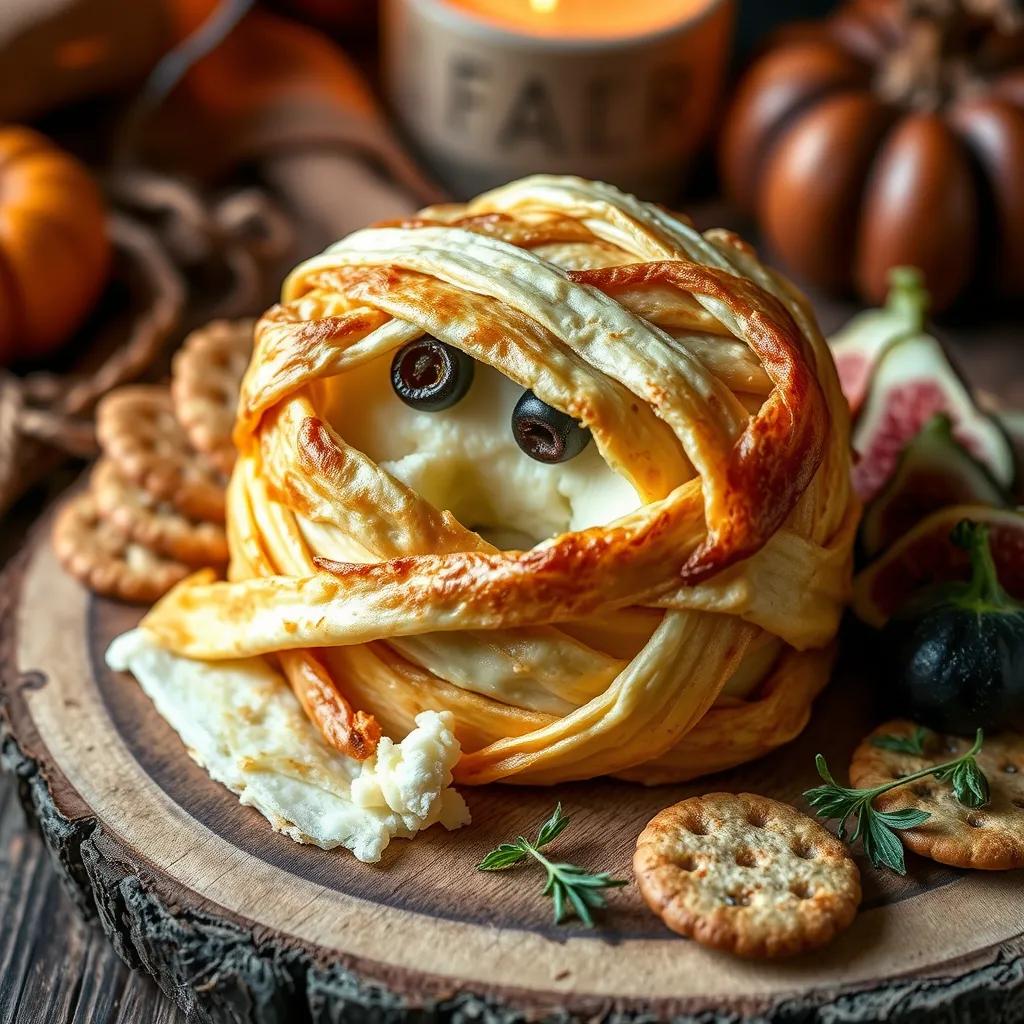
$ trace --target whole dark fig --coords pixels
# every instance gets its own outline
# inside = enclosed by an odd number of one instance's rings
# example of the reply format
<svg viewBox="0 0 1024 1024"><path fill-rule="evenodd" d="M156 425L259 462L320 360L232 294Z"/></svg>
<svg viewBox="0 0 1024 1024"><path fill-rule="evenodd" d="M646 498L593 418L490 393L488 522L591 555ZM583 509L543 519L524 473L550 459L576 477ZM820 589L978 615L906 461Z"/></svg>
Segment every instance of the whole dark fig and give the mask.
<svg viewBox="0 0 1024 1024"><path fill-rule="evenodd" d="M986 526L964 520L953 530L952 541L970 552L972 567L971 581L940 584L915 598L887 623L882 633L886 666L884 699L893 705L893 711L942 732L969 735L978 729L997 730L1024 725L1024 607L1002 590L991 554Z"/></svg>

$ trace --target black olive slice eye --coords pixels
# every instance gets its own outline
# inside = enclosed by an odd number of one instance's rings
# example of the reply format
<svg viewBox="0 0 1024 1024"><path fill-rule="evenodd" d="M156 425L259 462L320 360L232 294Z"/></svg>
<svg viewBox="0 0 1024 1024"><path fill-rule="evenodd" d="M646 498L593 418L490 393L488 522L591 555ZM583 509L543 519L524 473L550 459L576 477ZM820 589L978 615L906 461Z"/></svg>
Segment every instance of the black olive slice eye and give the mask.
<svg viewBox="0 0 1024 1024"><path fill-rule="evenodd" d="M536 461L552 464L565 462L580 454L591 441L591 432L571 417L543 402L528 390L520 398L512 414L511 425L514 438L523 452Z"/></svg>
<svg viewBox="0 0 1024 1024"><path fill-rule="evenodd" d="M393 358L391 368L391 380L394 391L405 404L417 410L435 412L450 408L464 398L473 381L475 364L471 357L461 351L431 336L423 336L400 349Z"/></svg>

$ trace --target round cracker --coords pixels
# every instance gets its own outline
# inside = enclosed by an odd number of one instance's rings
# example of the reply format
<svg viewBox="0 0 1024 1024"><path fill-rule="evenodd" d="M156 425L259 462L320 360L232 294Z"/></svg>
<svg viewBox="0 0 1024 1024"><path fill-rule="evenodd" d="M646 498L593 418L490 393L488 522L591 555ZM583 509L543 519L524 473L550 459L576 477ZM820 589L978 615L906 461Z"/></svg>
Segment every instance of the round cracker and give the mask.
<svg viewBox="0 0 1024 1024"><path fill-rule="evenodd" d="M931 777L892 790L874 799L873 806L882 811L915 808L928 812L931 818L917 827L898 832L905 846L917 854L953 867L989 870L1000 870L1024 867L1024 735L1015 731L986 736L976 760L989 782L991 801L983 807L974 809L957 802L951 783L941 783ZM895 720L882 725L862 741L854 753L849 773L852 785L860 789L878 786L956 758L970 750L972 740L932 732L925 743L925 755L907 754L880 748L871 743L872 737L882 735L910 736L918 726L906 720Z"/></svg>
<svg viewBox="0 0 1024 1024"><path fill-rule="evenodd" d="M234 320L215 320L192 332L173 359L171 393L176 415L192 446L207 457L212 464L225 474L231 473L236 456L232 435L242 380L253 351L254 318Z"/></svg>
<svg viewBox="0 0 1024 1024"><path fill-rule="evenodd" d="M190 574L192 570L182 563L167 559L129 540L114 526L99 516L92 496L86 492L67 501L56 514L52 531L52 542L55 555L66 571L91 590L104 595L131 602L152 603L164 595L170 588Z"/></svg>
<svg viewBox="0 0 1024 1024"><path fill-rule="evenodd" d="M861 898L860 875L844 844L819 824L788 805L753 794L715 793L682 801L658 813L639 836L633 864L639 888L649 907L673 930L707 946L750 958L767 958L793 955L822 946L851 924Z"/></svg>
<svg viewBox="0 0 1024 1024"><path fill-rule="evenodd" d="M195 523L183 516L169 503L157 501L146 491L132 483L113 460L103 457L93 468L90 478L90 489L98 514L131 541L167 558L194 567L223 565L229 559L225 527L212 522Z"/></svg>
<svg viewBox="0 0 1024 1024"><path fill-rule="evenodd" d="M215 522L224 522L226 482L222 474L191 446L176 418L168 388L156 385L132 385L117 389L106 396L97 407L96 418L97 437L104 454L117 463L125 477L150 494L155 500L169 502L187 518Z"/></svg>

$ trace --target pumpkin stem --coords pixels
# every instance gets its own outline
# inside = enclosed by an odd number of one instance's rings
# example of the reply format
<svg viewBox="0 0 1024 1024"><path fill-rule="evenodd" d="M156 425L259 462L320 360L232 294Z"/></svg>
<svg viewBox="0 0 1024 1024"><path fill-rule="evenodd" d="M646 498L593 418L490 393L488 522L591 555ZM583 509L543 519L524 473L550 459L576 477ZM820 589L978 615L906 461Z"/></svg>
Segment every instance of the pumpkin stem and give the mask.
<svg viewBox="0 0 1024 1024"><path fill-rule="evenodd" d="M970 555L972 575L967 590L957 600L958 604L978 610L1002 610L1013 607L1017 607L1017 603L1005 592L998 579L998 572L991 553L988 525L964 519L952 531L950 538L955 545L968 551Z"/></svg>
<svg viewBox="0 0 1024 1024"><path fill-rule="evenodd" d="M963 29L966 22L979 22L1004 34L1012 34L1024 27L1024 3L1020 0L902 0L900 5L904 19L919 19L931 21L947 28Z"/></svg>
<svg viewBox="0 0 1024 1024"><path fill-rule="evenodd" d="M977 17L991 21L995 28L1002 34L1010 35L1020 30L1024 25L1024 4L1019 0L964 0L964 4L968 12Z"/></svg>
<svg viewBox="0 0 1024 1024"><path fill-rule="evenodd" d="M980 70L992 57L990 44L992 33L1011 34L1024 27L1024 0L902 0L900 7L903 23L902 42L880 66L876 84L878 93L885 99L912 109L935 111L977 86Z"/></svg>

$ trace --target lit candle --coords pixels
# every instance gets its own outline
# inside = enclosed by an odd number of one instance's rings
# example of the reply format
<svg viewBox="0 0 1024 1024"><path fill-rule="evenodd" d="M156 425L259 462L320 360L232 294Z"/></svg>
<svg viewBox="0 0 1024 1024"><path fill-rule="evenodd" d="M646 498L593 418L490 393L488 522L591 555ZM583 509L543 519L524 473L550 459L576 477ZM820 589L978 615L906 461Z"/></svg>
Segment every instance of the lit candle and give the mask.
<svg viewBox="0 0 1024 1024"><path fill-rule="evenodd" d="M396 117L426 165L459 196L467 196L531 172L571 173L606 180L649 198L670 198L680 190L687 165L711 128L726 66L733 19L734 0L387 0L385 7L385 80Z"/></svg>

